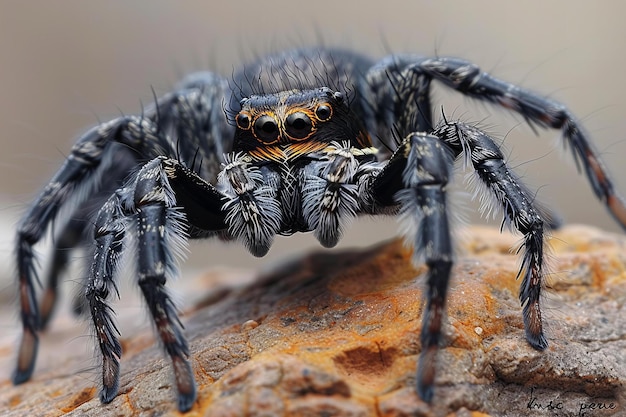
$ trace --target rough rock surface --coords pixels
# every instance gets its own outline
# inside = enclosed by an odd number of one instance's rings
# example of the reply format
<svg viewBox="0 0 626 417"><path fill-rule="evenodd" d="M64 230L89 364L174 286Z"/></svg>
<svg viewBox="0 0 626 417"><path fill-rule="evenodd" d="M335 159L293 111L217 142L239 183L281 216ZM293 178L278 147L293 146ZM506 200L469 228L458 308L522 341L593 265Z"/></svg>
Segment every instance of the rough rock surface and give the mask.
<svg viewBox="0 0 626 417"><path fill-rule="evenodd" d="M250 279L194 291L195 307L184 309L183 320L191 346L192 361L199 387L199 398L188 416L477 416L626 416L626 238L586 227L570 226L552 236L549 285L544 298L544 318L550 345L545 352L536 352L525 342L515 279L520 260L511 250L520 238L482 227L467 230L463 253L458 258L450 291L443 347L439 354L436 393L432 407L420 401L414 392L416 358L420 350L419 331L424 268L411 268L409 252L396 240L365 250L318 253L290 261ZM42 357L31 382L14 388L3 373L0 380L0 408L2 416L149 416L176 415L169 365L147 330L124 338L120 395L109 405L99 404L93 358L67 348L68 338L87 344L84 327L69 326L58 331L54 325L41 341ZM14 356L14 346L1 338L0 357L6 364ZM125 311L118 311L118 321L125 321ZM198 288L207 287L207 280L196 282Z"/></svg>

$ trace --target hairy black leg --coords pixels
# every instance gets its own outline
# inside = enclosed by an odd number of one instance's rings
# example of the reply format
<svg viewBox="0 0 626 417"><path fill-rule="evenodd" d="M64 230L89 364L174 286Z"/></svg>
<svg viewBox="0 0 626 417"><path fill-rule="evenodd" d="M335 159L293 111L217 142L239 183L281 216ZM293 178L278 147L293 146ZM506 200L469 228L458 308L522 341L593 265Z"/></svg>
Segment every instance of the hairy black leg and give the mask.
<svg viewBox="0 0 626 417"><path fill-rule="evenodd" d="M389 146L390 134L394 133L403 138L411 132L427 132L433 129L431 98L430 100L431 75L421 70L418 65L413 65L418 58L408 58L400 56L390 56L368 70L365 76L363 84L358 87L362 96L363 110L365 114L364 121L369 132L375 133L372 140L384 140Z"/></svg>
<svg viewBox="0 0 626 417"><path fill-rule="evenodd" d="M117 188L122 186L127 175L137 164L136 154L125 147L121 147L116 144L109 145L117 148L108 152L115 155L114 165L105 160L106 170L106 183L98 186L99 191L90 194L87 200L78 205L71 213L54 239L54 247L51 252L52 258L49 268L46 272L46 281L43 296L40 303L41 323L41 330L45 329L55 308L57 301L59 279L66 269L73 255L77 250L82 251L82 255L88 262L86 266L90 266L93 253L93 217ZM78 294L73 303L73 309L76 314L81 314L85 308L84 301L84 294Z"/></svg>
<svg viewBox="0 0 626 417"><path fill-rule="evenodd" d="M232 126L224 122L224 113L223 102L230 93L227 80L208 72L189 74L177 87L177 92L163 96L148 113L157 112L158 122L175 144L176 152L176 159L185 162L188 167L213 183L220 169L220 165L223 161L223 155L231 151L231 139L234 134Z"/></svg>
<svg viewBox="0 0 626 417"><path fill-rule="evenodd" d="M59 278L64 271L70 259L71 251L80 243L83 238L83 232L85 225L83 220L74 218L69 220L56 240L52 253L52 258L50 266L47 272L46 284L39 308L40 312L40 331L46 328L57 304Z"/></svg>
<svg viewBox="0 0 626 417"><path fill-rule="evenodd" d="M150 159L162 154L183 159L193 170L202 171L206 179L215 180L222 152L229 150L226 139L232 136L232 127L224 123L222 102L228 87L227 82L209 73L191 76L181 84L181 92L166 96L149 108L139 117L122 117L93 128L79 139L61 168L27 211L18 228L16 250L18 273L18 287L23 333L13 378L16 385L29 379L34 368L38 342L37 330L40 325L39 309L36 303L35 284L37 278L33 246L40 240L51 223L57 216L59 209L74 197L77 189L86 189L85 198L90 199L93 194L101 190L97 180L98 173L115 167L120 165L120 149L115 146L119 144L133 151L143 159ZM56 299L52 291L46 290L45 313L47 319ZM66 261L61 255L56 266L60 270ZM55 286L57 276L48 281ZM126 173L114 180L125 178Z"/></svg>
<svg viewBox="0 0 626 417"><path fill-rule="evenodd" d="M472 164L479 180L487 188L486 192L495 196L494 204L498 204L503 208L505 221L524 235L522 264L518 276L523 276L519 296L522 305L526 337L531 346L539 350L545 349L548 344L543 332L540 304L540 295L544 270L544 217L535 206L534 197L514 174L507 168L503 154L494 140L475 127L463 123L443 122L433 132L458 153L467 149L467 158ZM492 210L488 201L482 208L487 211Z"/></svg>
<svg viewBox="0 0 626 417"><path fill-rule="evenodd" d="M606 206L616 221L626 229L626 204L615 188L608 172L595 149L587 138L586 134L575 118L565 106L514 85L498 79L483 71L477 66L467 61L453 58L434 58L415 62L420 71L428 74L460 92L474 98L491 102L518 113L530 123L546 128L561 129L567 144L571 146L576 161L579 167L582 165L596 195Z"/></svg>
<svg viewBox="0 0 626 417"><path fill-rule="evenodd" d="M137 245L137 269L139 284L152 316L159 337L172 362L178 395L178 407L182 412L190 409L196 397L195 384L192 370L188 360L189 350L182 332L182 326L177 317L175 308L164 287L167 276L175 273L175 256L185 243L187 229L192 227L198 230L220 230L225 227L224 216L221 211L223 196L209 184L176 160L159 157L146 164L124 187L117 190L98 212L95 225L95 241L94 258L85 292L102 358L102 388L100 394L101 401L105 403L111 402L117 394L119 385L121 348L118 338L119 333L113 321L113 312L106 300L112 289L116 291L114 280L125 234L128 229L136 235ZM185 212L198 223L187 223L188 219L176 205L182 201L187 204Z"/></svg>
<svg viewBox="0 0 626 417"><path fill-rule="evenodd" d="M174 273L175 265L174 251L186 240L184 216L174 207L176 203L174 191L169 184L162 159L158 158L145 165L138 174L133 192L134 209L137 217L136 224L138 271L139 284L151 314L158 334L165 350L171 359L178 396L178 407L180 411L186 411L190 409L196 397L195 382L192 369L188 359L189 349L182 332L182 326L177 316L175 307L165 289L166 275Z"/></svg>
<svg viewBox="0 0 626 417"><path fill-rule="evenodd" d="M39 312L36 304L34 283L37 279L33 246L40 241L49 225L57 215L60 208L72 198L79 187L88 184L109 154L110 144L118 142L145 153L155 152L162 148L163 140L158 134L158 127L145 118L123 117L94 128L81 137L60 169L31 206L22 219L18 228L16 258L17 256L19 296L23 329L23 335L18 354L17 366L13 376L14 383L19 384L29 379L33 369L37 351L38 337L36 333L39 326Z"/></svg>
<svg viewBox="0 0 626 417"><path fill-rule="evenodd" d="M419 396L429 403L432 399L436 368L436 356L439 346L447 291L453 260L453 250L447 212L446 188L454 162L454 156L451 150L435 136L421 133L413 133L406 138L391 158L388 166L375 177L370 189L373 198L379 206L397 203L390 201L390 192L394 195L393 200L400 203L402 217L407 223L407 237L414 248L416 261L424 261L428 268L426 296L420 339L422 347L417 370L417 389ZM398 176L402 182L398 188Z"/></svg>
<svg viewBox="0 0 626 417"><path fill-rule="evenodd" d="M117 293L114 278L122 248L125 231L125 226L119 192L115 192L99 211L96 220L94 228L95 251L92 265L85 290L85 296L91 316L95 335L100 349L102 362L102 388L100 394L100 398L103 403L109 403L117 395L119 384L119 376L120 370L119 361L122 351L118 338L119 332L113 320L113 309L105 302L112 289Z"/></svg>

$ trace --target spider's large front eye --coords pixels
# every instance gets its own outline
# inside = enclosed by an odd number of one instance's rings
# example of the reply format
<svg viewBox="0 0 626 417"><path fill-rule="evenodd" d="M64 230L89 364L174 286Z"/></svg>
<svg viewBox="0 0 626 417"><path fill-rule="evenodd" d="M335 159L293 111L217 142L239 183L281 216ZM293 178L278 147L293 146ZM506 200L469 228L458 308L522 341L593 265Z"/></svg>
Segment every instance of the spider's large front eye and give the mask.
<svg viewBox="0 0 626 417"><path fill-rule="evenodd" d="M312 122L310 118L306 113L302 112L295 112L288 115L286 119L286 124L285 128L287 135L293 139L304 139L308 137L311 133L313 129Z"/></svg>
<svg viewBox="0 0 626 417"><path fill-rule="evenodd" d="M251 119L249 114L242 112L236 115L236 123L239 128L243 130L248 130L250 127L251 123Z"/></svg>
<svg viewBox="0 0 626 417"><path fill-rule="evenodd" d="M279 132L278 124L274 118L268 115L263 115L256 119L254 126L254 132L256 137L260 140L266 143L273 143L278 140Z"/></svg>

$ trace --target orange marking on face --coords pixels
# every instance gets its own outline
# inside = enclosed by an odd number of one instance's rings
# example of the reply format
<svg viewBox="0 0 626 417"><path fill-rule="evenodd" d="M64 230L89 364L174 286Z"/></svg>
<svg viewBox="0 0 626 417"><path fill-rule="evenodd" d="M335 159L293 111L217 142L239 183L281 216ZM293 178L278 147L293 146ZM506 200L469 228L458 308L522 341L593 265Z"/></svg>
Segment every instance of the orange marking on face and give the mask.
<svg viewBox="0 0 626 417"><path fill-rule="evenodd" d="M296 142L285 145L276 145L260 147L250 151L248 153L251 157L257 161L265 161L284 162L290 160L294 160L301 156L322 150L328 147L327 143L316 141L306 141L302 142Z"/></svg>
<svg viewBox="0 0 626 417"><path fill-rule="evenodd" d="M258 161L268 161L281 162L285 159L285 155L283 151L280 147L276 146L264 146L255 149L251 151L249 151L249 155L254 159Z"/></svg>

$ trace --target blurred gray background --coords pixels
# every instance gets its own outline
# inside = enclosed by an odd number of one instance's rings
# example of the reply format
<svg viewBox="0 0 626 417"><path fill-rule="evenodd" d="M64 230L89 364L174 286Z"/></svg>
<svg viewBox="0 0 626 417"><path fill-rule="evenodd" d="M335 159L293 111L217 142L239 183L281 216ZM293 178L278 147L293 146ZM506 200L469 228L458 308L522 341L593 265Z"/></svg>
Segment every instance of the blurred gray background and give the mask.
<svg viewBox="0 0 626 417"><path fill-rule="evenodd" d="M79 134L95 123L126 113L138 113L142 104L152 100L151 87L159 94L166 92L183 73L210 68L229 76L238 64L265 52L288 47L318 44L347 46L379 58L391 52L450 55L469 59L494 74L567 104L583 123L613 173L620 192L626 192L626 167L622 161L626 151L626 77L624 2L548 1L501 2L493 1L335 1L287 2L273 0L255 1L120 1L92 2L76 1L0 1L0 139L4 148L0 155L0 200L2 259L11 256L15 220L59 165ZM511 164L545 203L556 209L568 222L587 223L613 231L619 230L602 206L597 202L583 176L577 174L569 153L563 153L558 131L543 132L538 138L521 119L437 88L434 103L445 107L446 115L468 121L482 120L504 144ZM193 246L191 265L261 265L264 261L254 260L236 245L223 249L221 244L208 242ZM367 220L352 227L341 245L365 245L396 234L398 228L394 221ZM278 239L269 256L275 259L317 244L311 235ZM470 222L480 221L470 208ZM469 198L458 203L465 206Z"/></svg>

